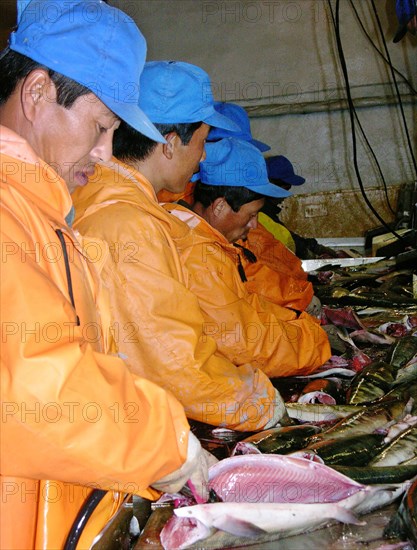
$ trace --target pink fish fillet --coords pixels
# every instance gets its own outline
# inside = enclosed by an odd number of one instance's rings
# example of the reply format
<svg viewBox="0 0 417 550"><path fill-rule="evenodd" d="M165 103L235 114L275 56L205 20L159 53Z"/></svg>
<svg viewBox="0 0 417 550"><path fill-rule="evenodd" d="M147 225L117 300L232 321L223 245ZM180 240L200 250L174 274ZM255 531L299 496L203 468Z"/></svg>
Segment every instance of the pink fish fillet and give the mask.
<svg viewBox="0 0 417 550"><path fill-rule="evenodd" d="M299 457L269 454L269 455L256 454L252 455L233 456L220 461L209 469L209 486L214 489L223 502L240 502L253 503L257 502L294 503L336 503L358 492L364 494L370 489L325 465Z"/></svg>
<svg viewBox="0 0 417 550"><path fill-rule="evenodd" d="M209 486L214 489L223 502L182 507L174 510L174 515L161 531L161 542L164 548L171 550L186 548L195 542L209 536L216 528L238 536L254 537L268 533L277 533L280 538L319 527L333 519L347 523L359 523L350 510L359 506L367 497L370 487L360 484L322 464L298 457L271 454L234 456L220 461L209 469Z"/></svg>

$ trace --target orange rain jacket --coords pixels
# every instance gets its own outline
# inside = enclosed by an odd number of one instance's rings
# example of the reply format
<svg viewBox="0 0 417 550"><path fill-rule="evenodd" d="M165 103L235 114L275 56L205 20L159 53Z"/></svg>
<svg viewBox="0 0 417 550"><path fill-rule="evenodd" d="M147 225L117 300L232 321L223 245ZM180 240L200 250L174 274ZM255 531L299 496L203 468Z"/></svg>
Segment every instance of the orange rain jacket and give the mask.
<svg viewBox="0 0 417 550"><path fill-rule="evenodd" d="M251 264L242 253L241 257L247 279L246 285L249 292L255 293L276 304L301 311L305 310L312 300L314 292L312 284L307 279L307 273L302 269L301 260L258 222L257 229L250 229L247 240L238 242L254 253L257 261Z"/></svg>
<svg viewBox="0 0 417 550"><path fill-rule="evenodd" d="M185 238L191 232L187 226L165 211L157 202L153 187L139 172L115 159L110 165L98 165L88 184L74 192L73 199L76 210L75 226L84 235L98 237L107 242L109 249L102 273L103 281L110 291L113 325L120 352L125 356L133 371L170 390L183 404L188 417L203 422L244 431L255 431L269 426L275 411L275 389L264 373L247 364L237 367L217 351L215 341L205 332L205 322L196 297L186 287L183 271L173 238Z"/></svg>
<svg viewBox="0 0 417 550"><path fill-rule="evenodd" d="M62 547L78 511L93 487L109 490L103 502L107 502L100 525L79 548L86 548L110 517L122 492L143 493L150 484L180 467L186 458L189 428L182 406L169 394L149 381L133 375L119 358L100 353L102 330L95 303L99 298L98 287L75 235L64 220L71 208L71 199L63 180L39 158L22 138L7 128L1 126L1 321L2 325L1 370L2 421L1 430L1 548L25 550L32 548L55 549ZM72 281L75 309L70 300L63 250L55 230L62 230Z"/></svg>
<svg viewBox="0 0 417 550"><path fill-rule="evenodd" d="M323 364L331 355L327 335L321 328L318 321L304 312L298 317L296 312L266 301L256 293L249 293L241 279L238 270L240 255L238 249L228 242L225 237L195 213L177 204L165 204L164 208L189 225L192 231L174 239L188 274L187 286L197 296L207 324L207 329L216 340L219 350L237 364L249 361L271 377L280 377L309 374Z"/></svg>
<svg viewBox="0 0 417 550"><path fill-rule="evenodd" d="M270 218L259 212L258 217L258 228L250 231L247 241L238 243L254 252L257 258L255 263L249 261L241 254L241 258L247 278L246 286L249 292L258 294L267 300L279 305L301 311L305 310L312 300L314 292L312 284L307 279L307 273L303 270L300 259L282 242L263 226L264 220L268 220L277 226ZM193 204L194 183L189 182L183 193L177 194L162 190L158 194L158 202L163 203L173 203L182 200L189 204ZM288 230L281 225L282 231L288 233L288 239L292 239Z"/></svg>

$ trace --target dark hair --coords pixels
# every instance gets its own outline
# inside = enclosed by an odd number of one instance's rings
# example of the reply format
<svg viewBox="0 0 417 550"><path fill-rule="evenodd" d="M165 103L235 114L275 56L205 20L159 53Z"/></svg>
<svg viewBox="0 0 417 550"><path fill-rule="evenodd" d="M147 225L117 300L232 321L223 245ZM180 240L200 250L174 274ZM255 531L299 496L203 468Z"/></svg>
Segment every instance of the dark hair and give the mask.
<svg viewBox="0 0 417 550"><path fill-rule="evenodd" d="M116 157L125 162L143 160L151 154L157 146L157 142L150 139L137 131L125 122L122 121L119 127L114 134L113 147L113 152ZM156 123L155 126L160 132L164 136L171 132L175 132L180 138L183 145L188 145L191 140L193 135L197 129L201 127L202 122L195 122L191 123L165 124Z"/></svg>
<svg viewBox="0 0 417 550"><path fill-rule="evenodd" d="M0 56L0 105L6 102L15 90L19 82L35 69L43 69L47 71L56 88L57 94L57 103L66 108L70 108L78 97L92 92L89 89L67 77L48 68L24 55L9 49Z"/></svg>
<svg viewBox="0 0 417 550"><path fill-rule="evenodd" d="M205 184L200 181L197 181L194 190L194 202L198 202L207 208L219 197L223 197L235 213L238 212L241 207L245 204L253 201L266 198L265 196L255 192L245 187L223 186L218 186Z"/></svg>

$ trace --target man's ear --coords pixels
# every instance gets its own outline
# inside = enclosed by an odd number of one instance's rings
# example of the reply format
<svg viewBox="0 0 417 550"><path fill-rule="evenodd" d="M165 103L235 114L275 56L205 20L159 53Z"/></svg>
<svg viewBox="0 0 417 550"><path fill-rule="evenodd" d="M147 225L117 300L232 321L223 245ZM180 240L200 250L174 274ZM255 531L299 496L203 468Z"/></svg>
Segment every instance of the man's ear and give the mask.
<svg viewBox="0 0 417 550"><path fill-rule="evenodd" d="M227 202L224 197L217 197L213 202L211 206L213 213L216 217L220 217L224 212L227 206Z"/></svg>
<svg viewBox="0 0 417 550"><path fill-rule="evenodd" d="M29 121L33 122L37 113L45 104L45 102L56 102L56 88L47 71L43 69L36 69L31 71L24 80L21 89L21 97L22 109L25 116Z"/></svg>
<svg viewBox="0 0 417 550"><path fill-rule="evenodd" d="M166 144L162 144L163 152L167 159L171 160L173 157L176 149L181 142L179 135L175 132L171 132L163 136L167 142Z"/></svg>

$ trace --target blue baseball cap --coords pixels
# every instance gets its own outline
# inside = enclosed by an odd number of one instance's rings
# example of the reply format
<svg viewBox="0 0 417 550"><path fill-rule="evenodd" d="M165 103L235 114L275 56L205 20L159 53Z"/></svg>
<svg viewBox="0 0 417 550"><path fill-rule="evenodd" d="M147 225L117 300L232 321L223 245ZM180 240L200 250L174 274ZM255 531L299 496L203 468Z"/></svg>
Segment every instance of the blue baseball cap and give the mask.
<svg viewBox="0 0 417 550"><path fill-rule="evenodd" d="M396 13L399 25L393 39L393 42L396 43L400 41L404 37L407 32L407 26L409 22L417 13L417 7L416 0L396 0Z"/></svg>
<svg viewBox="0 0 417 550"><path fill-rule="evenodd" d="M138 106L141 73L145 62L147 48L145 39L134 21L122 11L110 6L101 0L67 0L63 1L51 0L20 0L18 7L18 27L9 37L9 48L73 80L89 89L116 115L138 131L156 141L164 142L165 140Z"/></svg>
<svg viewBox="0 0 417 550"><path fill-rule="evenodd" d="M265 160L260 151L253 145L246 141L230 137L216 142L206 143L206 159L200 163L199 179L204 184L219 186L244 187L265 196L278 198L289 197L291 193L270 183L268 178Z"/></svg>
<svg viewBox="0 0 417 550"><path fill-rule="evenodd" d="M268 175L269 179L280 180L290 185L301 185L305 182L305 178L302 177L295 174L294 169L292 164L286 157L282 155L274 156L266 158L266 163Z"/></svg>
<svg viewBox="0 0 417 550"><path fill-rule="evenodd" d="M139 101L140 107L154 123L167 124L203 122L211 126L232 130L238 130L237 124L215 111L210 79L207 73L199 67L185 62L177 61L151 61L146 63L141 76L141 93Z"/></svg>
<svg viewBox="0 0 417 550"><path fill-rule="evenodd" d="M238 125L239 129L237 132L229 131L217 128L213 128L209 133L207 141L217 141L226 137L235 137L242 140L250 142L262 152L270 150L270 146L253 138L252 136L249 117L244 108L234 103L220 102L215 102L214 106L217 112L227 117Z"/></svg>

